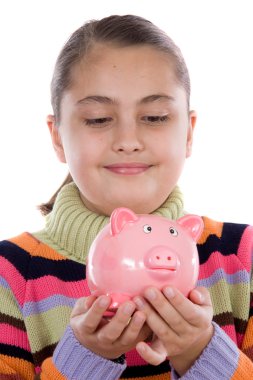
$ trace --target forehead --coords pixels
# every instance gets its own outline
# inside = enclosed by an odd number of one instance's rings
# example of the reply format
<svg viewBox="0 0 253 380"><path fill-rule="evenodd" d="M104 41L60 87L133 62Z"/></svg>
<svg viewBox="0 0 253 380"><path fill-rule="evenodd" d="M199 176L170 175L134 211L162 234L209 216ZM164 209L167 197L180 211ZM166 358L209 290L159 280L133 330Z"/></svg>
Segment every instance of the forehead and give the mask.
<svg viewBox="0 0 253 380"><path fill-rule="evenodd" d="M170 55L153 46L145 44L138 44L134 45L122 46L118 44L112 43L95 43L88 51L83 58L83 62L91 64L102 62L114 63L116 61L125 61L126 57L128 62L134 60L137 64L139 60L144 58L143 64L146 63L145 59L152 60L166 60L167 64L172 63L172 59Z"/></svg>
<svg viewBox="0 0 253 380"><path fill-rule="evenodd" d="M178 83L175 73L173 59L167 54L152 47L144 45L120 47L109 45L96 44L83 59L72 68L70 92L75 92L77 97L81 98L92 95L106 95L111 98L117 98L120 92L124 92L125 96L130 96L133 101L143 98L151 94L163 93L169 96L175 96L170 92L184 91L181 84Z"/></svg>

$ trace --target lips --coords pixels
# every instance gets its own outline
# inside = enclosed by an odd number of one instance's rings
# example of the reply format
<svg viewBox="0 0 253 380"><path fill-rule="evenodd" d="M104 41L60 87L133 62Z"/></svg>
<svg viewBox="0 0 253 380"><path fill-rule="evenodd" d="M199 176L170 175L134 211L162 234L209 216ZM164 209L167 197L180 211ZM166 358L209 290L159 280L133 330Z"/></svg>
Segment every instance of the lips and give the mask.
<svg viewBox="0 0 253 380"><path fill-rule="evenodd" d="M105 168L106 169L112 172L112 173L124 175L135 175L140 174L148 170L152 165L150 165L142 163L115 163L117 164L106 165Z"/></svg>

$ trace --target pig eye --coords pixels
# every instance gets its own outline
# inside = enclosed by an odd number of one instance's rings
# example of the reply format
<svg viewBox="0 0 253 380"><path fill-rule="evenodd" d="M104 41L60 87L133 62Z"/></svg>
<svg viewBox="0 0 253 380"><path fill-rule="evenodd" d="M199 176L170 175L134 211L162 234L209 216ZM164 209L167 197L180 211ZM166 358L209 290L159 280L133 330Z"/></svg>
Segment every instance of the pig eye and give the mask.
<svg viewBox="0 0 253 380"><path fill-rule="evenodd" d="M170 230L170 234L174 236L178 236L178 232L175 228L171 227L170 226L169 232Z"/></svg>
<svg viewBox="0 0 253 380"><path fill-rule="evenodd" d="M149 225L144 225L143 227L143 231L148 234L149 233L152 231L152 227Z"/></svg>

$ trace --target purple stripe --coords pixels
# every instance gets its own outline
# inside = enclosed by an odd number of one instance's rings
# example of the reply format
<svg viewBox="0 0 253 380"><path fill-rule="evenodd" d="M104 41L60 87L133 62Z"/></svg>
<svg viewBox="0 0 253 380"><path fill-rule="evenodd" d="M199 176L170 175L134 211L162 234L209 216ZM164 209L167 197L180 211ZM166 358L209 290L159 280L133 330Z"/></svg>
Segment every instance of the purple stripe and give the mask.
<svg viewBox="0 0 253 380"><path fill-rule="evenodd" d="M101 379L106 380L119 379L121 374L127 365L123 364L115 363L100 356L90 351L80 344L75 337L72 330L69 325L56 348L53 355L53 361L60 373L68 379L82 380L84 379L88 380Z"/></svg>
<svg viewBox="0 0 253 380"><path fill-rule="evenodd" d="M52 296L47 298L41 301L35 302L26 302L23 309L23 313L24 317L27 317L31 315L42 313L55 308L65 306L72 308L76 302L76 298L72 298L61 295L54 295Z"/></svg>
<svg viewBox="0 0 253 380"><path fill-rule="evenodd" d="M248 284L250 275L246 270L242 270L238 271L235 273L231 274L227 274L224 270L225 269L217 269L210 277L202 279L199 279L197 283L198 286L203 286L209 288L214 285L221 280L225 280L228 284L236 285L237 284L244 284L242 283Z"/></svg>
<svg viewBox="0 0 253 380"><path fill-rule="evenodd" d="M192 366L186 373L183 377L183 379L188 380L201 380L205 379L212 380L224 380L231 379L237 368L239 359L239 350L232 340L228 336L216 323L213 323L215 329L214 334L211 340L202 353ZM177 380L179 378L172 367L172 380Z"/></svg>
<svg viewBox="0 0 253 380"><path fill-rule="evenodd" d="M4 287L5 288L10 289L10 287L6 280L1 276L0 277L0 286Z"/></svg>

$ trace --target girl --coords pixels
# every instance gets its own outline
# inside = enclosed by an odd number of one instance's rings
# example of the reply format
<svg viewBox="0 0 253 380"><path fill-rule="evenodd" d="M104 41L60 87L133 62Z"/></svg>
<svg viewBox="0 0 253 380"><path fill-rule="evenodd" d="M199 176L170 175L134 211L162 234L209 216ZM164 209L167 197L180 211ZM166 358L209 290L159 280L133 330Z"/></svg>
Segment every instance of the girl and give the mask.
<svg viewBox="0 0 253 380"><path fill-rule="evenodd" d="M112 320L103 319L103 315L110 303L110 297L103 295L99 297L89 296L85 276L85 266L88 249L95 236L108 221L109 216L116 207L125 206L138 213L156 213L175 220L184 214L182 195L177 185L185 160L191 153L196 114L189 110L190 86L188 71L180 50L167 35L150 22L140 17L128 15L107 17L99 21L88 22L74 32L61 51L56 64L51 87L54 115L48 116L47 122L55 151L60 161L68 164L70 174L52 200L40 208L46 216L45 229L35 233L24 233L0 244L0 290L1 294L0 315L0 379L119 379L253 379L253 323L250 295L250 281L253 238L253 229L249 226L215 222L204 217L205 229L198 244L201 267L198 285L186 299L177 289L167 286L161 291L153 287L147 288L143 294L121 305Z"/></svg>

